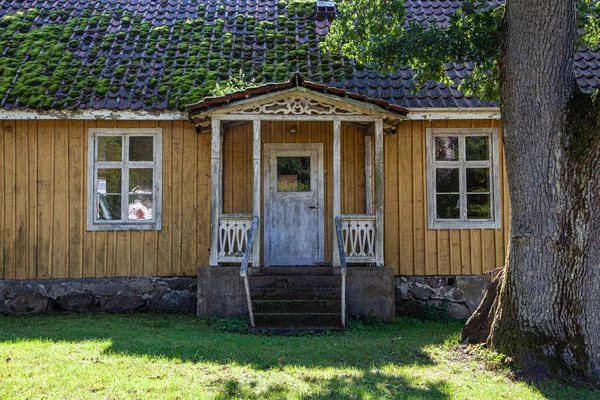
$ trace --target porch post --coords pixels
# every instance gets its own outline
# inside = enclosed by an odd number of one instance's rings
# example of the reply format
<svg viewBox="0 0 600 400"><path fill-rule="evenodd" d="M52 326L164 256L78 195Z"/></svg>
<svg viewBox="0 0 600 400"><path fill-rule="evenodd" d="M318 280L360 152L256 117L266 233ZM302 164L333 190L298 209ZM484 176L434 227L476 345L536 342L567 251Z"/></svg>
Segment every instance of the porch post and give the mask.
<svg viewBox="0 0 600 400"><path fill-rule="evenodd" d="M261 219L261 121L256 118L253 122L253 214ZM259 265L260 261L261 236L260 229L260 224L259 224L255 233L252 251L252 265L255 266Z"/></svg>
<svg viewBox="0 0 600 400"><path fill-rule="evenodd" d="M372 187L373 183L372 168L372 139L370 135L366 135L368 136L364 136L365 144L365 203L366 201L365 209L365 213L369 215L373 214L373 198Z"/></svg>
<svg viewBox="0 0 600 400"><path fill-rule="evenodd" d="M377 266L384 266L384 162L383 147L384 143L383 136L383 119L379 119L375 121L375 256Z"/></svg>
<svg viewBox="0 0 600 400"><path fill-rule="evenodd" d="M221 211L221 199L222 195L221 190L221 140L220 129L221 121L217 118L213 117L211 121L211 182L211 229L209 266L218 266L218 247L219 225L219 218Z"/></svg>
<svg viewBox="0 0 600 400"><path fill-rule="evenodd" d="M341 213L341 158L340 154L341 150L341 122L338 120L334 120L333 123L333 202L332 206L333 214L333 242L333 265L337 267L340 266L340 261L336 227L335 220Z"/></svg>

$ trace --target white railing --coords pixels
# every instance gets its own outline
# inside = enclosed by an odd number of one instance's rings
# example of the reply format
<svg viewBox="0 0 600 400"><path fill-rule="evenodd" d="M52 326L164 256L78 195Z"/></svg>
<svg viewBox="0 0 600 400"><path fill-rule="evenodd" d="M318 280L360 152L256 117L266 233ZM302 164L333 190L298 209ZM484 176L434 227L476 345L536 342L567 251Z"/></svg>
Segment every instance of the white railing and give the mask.
<svg viewBox="0 0 600 400"><path fill-rule="evenodd" d="M221 214L219 219L218 240L218 262L223 263L229 262L236 263L241 263L248 243L248 238L253 220L253 214Z"/></svg>
<svg viewBox="0 0 600 400"><path fill-rule="evenodd" d="M344 252L348 263L376 263L375 250L375 215L346 214L340 216Z"/></svg>
<svg viewBox="0 0 600 400"><path fill-rule="evenodd" d="M241 264L240 271L240 275L244 280L245 289L251 327L254 328L255 324L253 310L249 285L248 274L248 264L251 258L252 250L255 234L258 228L260 221L259 216L254 215L252 221L251 228L249 232L247 242L247 246L244 252Z"/></svg>
<svg viewBox="0 0 600 400"><path fill-rule="evenodd" d="M340 267L341 279L341 320L342 326L346 327L346 282L347 266L345 252L343 249L342 236L342 226L341 217L337 216L339 217L335 217L335 224L336 236L339 254Z"/></svg>

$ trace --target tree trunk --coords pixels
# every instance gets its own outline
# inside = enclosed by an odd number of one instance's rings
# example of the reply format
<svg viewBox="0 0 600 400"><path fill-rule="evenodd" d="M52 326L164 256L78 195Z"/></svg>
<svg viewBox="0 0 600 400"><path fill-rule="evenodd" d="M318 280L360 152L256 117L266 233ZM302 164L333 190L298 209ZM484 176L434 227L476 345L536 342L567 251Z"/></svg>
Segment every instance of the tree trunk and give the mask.
<svg viewBox="0 0 600 400"><path fill-rule="evenodd" d="M509 253L487 342L493 348L521 359L545 364L553 370L578 374L600 380L600 118L600 109L591 96L576 93L573 65L579 0L509 0L507 4L500 51L501 85L501 108L511 207Z"/></svg>

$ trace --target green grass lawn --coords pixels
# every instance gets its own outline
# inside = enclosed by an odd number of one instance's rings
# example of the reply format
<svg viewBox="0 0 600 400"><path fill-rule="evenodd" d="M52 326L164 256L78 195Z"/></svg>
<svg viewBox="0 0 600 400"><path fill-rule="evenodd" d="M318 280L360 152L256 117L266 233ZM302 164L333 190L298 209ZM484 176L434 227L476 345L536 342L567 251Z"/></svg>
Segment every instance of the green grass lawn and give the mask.
<svg viewBox="0 0 600 400"><path fill-rule="evenodd" d="M72 315L21 317L0 317L0 399L45 398L149 398L186 398L323 399L378 399L382 398L417 399L533 399L549 398L586 399L600 398L600 392L587 388L576 388L557 382L530 384L510 379L510 372L492 355L468 356L456 346L462 325L458 323L423 322L404 318L389 324L368 324L352 322L349 332L344 333L282 337L231 332L241 321L206 321L194 317L157 314L129 315Z"/></svg>

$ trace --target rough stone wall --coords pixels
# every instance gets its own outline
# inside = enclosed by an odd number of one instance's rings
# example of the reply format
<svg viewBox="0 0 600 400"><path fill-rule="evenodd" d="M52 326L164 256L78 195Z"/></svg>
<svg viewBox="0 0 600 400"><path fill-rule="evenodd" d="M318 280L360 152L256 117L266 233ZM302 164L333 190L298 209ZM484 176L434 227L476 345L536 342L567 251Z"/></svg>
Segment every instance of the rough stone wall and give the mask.
<svg viewBox="0 0 600 400"><path fill-rule="evenodd" d="M113 313L124 313L138 311L158 311L195 314L197 301L196 290L197 280L193 278L174 278L141 277L137 278L98 278L64 279L6 280L0 280L0 314L13 314L17 315L64 311L93 311Z"/></svg>
<svg viewBox="0 0 600 400"><path fill-rule="evenodd" d="M484 275L475 275L474 276L402 277L395 277L396 295L396 314L401 315L408 315L422 318L433 311L444 312L457 319L467 319L476 309L484 296Z"/></svg>

